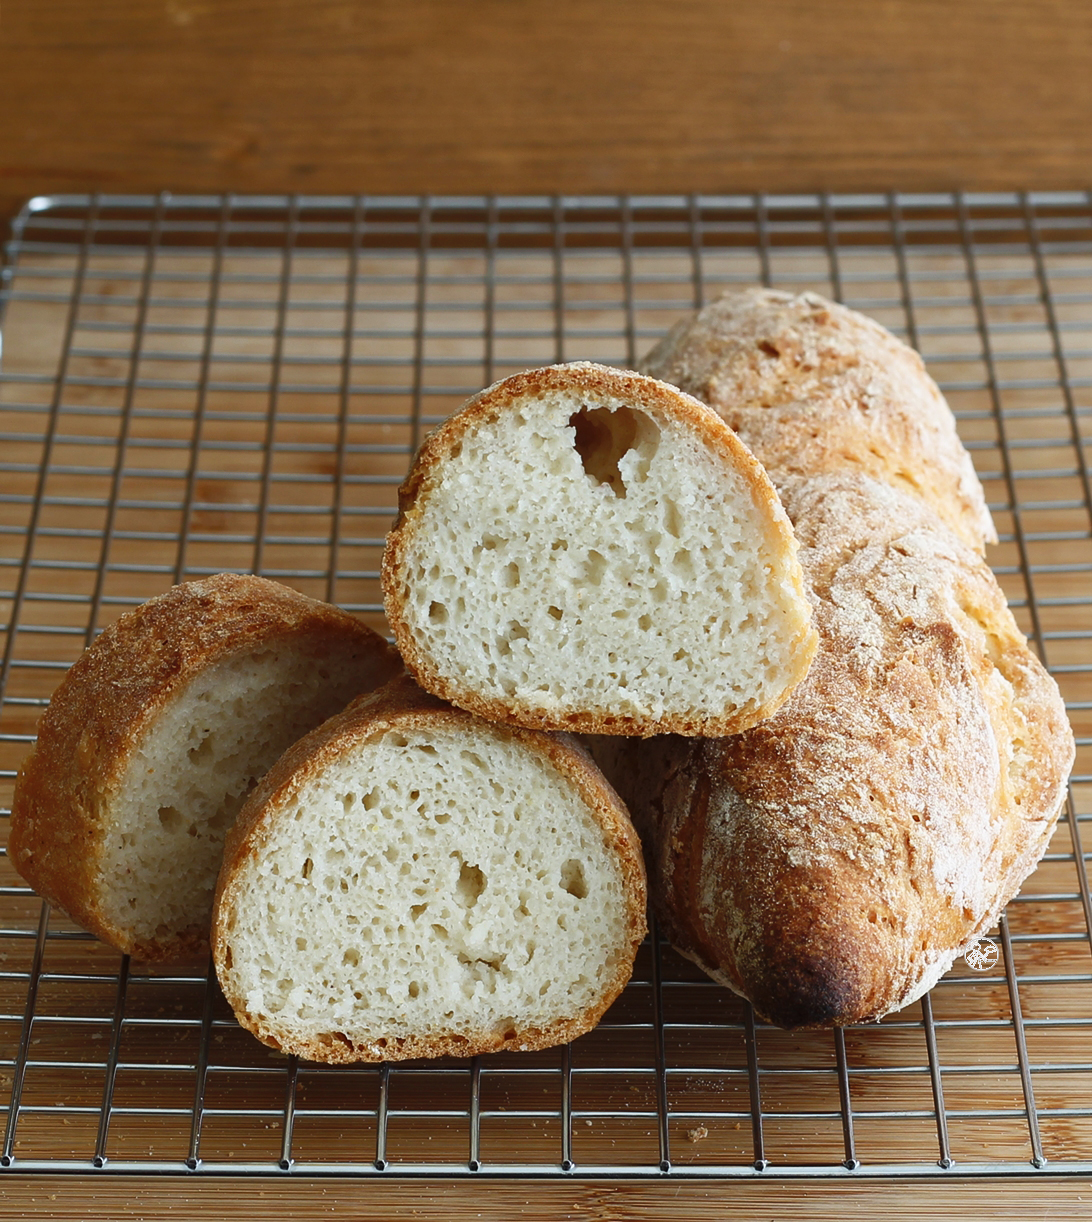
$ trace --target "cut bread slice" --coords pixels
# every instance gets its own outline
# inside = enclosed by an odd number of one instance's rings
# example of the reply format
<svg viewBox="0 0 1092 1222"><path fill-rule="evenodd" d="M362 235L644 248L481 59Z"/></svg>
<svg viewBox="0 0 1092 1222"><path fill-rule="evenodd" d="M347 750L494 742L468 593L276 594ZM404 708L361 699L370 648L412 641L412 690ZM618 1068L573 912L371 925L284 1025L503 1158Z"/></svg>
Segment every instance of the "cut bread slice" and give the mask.
<svg viewBox="0 0 1092 1222"><path fill-rule="evenodd" d="M429 697L406 676L358 702L291 747L253 792L228 838L214 912L213 954L221 986L241 1025L269 1045L310 1059L329 1062L372 1061L543 1048L572 1039L593 1027L627 982L645 927L645 878L639 843L625 809L582 747L568 737L490 723Z"/></svg>
<svg viewBox="0 0 1092 1222"><path fill-rule="evenodd" d="M103 632L70 669L41 720L36 747L21 769L13 799L9 852L15 867L38 892L108 944L145 959L167 960L197 952L207 945L213 892L222 857L223 838L250 789L289 744L362 693L374 689L402 670L396 653L380 636L345 612L262 578L225 574L177 586L125 614Z"/></svg>
<svg viewBox="0 0 1092 1222"><path fill-rule="evenodd" d="M482 716L528 727L620 734L728 734L770 717L805 674L816 644L791 527L765 471L715 412L674 388L634 373L579 362L510 376L476 396L426 440L401 491L400 513L383 558L386 612L407 667L428 691Z"/></svg>

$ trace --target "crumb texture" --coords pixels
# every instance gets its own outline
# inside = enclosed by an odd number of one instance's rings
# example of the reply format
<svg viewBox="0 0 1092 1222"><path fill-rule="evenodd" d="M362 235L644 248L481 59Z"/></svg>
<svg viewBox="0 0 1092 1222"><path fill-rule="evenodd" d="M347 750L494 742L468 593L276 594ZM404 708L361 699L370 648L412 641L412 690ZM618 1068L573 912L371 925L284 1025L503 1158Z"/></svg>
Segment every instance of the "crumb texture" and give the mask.
<svg viewBox="0 0 1092 1222"><path fill-rule="evenodd" d="M134 747L111 807L111 818L103 830L100 882L105 919L130 929L137 942L155 942L188 930L207 932L225 836L252 787L290 744L341 708L360 690L353 671L335 670L334 660L288 648L251 651L202 670L185 689L177 693Z"/></svg>
<svg viewBox="0 0 1092 1222"><path fill-rule="evenodd" d="M572 365L544 372L544 384L503 383L463 411L470 423L455 426L418 460L428 469L410 496L385 563L388 613L405 658L425 687L476 711L549 728L588 728L605 719L633 733L662 727L693 733L732 722L746 725L778 704L802 674L814 646L792 535L774 493L752 459L702 406L638 376Z"/></svg>
<svg viewBox="0 0 1092 1222"><path fill-rule="evenodd" d="M297 753L294 778L243 816L252 828L225 866L217 909L215 945L221 984L244 1024L276 1046L323 1060L370 1060L548 1044L590 1027L627 978L643 927L643 875L632 827L617 836L597 814L585 791L546 754L509 733L460 713L455 721L392 724L371 735L354 731L325 753Z"/></svg>

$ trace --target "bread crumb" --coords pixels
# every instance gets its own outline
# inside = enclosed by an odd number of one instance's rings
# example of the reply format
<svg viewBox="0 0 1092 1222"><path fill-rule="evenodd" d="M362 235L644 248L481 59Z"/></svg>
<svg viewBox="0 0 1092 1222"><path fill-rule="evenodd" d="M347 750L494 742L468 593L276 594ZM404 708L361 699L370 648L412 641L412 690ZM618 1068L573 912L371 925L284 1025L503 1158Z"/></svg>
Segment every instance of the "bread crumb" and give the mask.
<svg viewBox="0 0 1092 1222"><path fill-rule="evenodd" d="M693 1145L705 1139L709 1136L708 1127L701 1125L687 1131L687 1138Z"/></svg>

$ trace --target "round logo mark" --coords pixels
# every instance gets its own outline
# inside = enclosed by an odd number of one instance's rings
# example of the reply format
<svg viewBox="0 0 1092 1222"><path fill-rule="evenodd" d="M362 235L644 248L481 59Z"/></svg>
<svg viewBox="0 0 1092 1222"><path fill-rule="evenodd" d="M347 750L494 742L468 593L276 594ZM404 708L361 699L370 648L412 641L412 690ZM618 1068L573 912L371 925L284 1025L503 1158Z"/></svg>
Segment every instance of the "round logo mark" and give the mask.
<svg viewBox="0 0 1092 1222"><path fill-rule="evenodd" d="M973 945L966 953L964 957L967 966L976 971L988 971L998 963L1000 956L1000 949L997 943L987 938L982 938Z"/></svg>

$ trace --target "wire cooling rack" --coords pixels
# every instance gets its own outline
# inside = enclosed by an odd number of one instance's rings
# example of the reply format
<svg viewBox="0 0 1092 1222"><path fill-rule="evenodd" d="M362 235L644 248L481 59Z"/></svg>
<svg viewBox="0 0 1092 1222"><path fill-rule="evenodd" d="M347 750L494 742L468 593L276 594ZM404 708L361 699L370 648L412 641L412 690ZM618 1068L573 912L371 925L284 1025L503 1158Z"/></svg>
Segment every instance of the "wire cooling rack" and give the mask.
<svg viewBox="0 0 1092 1222"><path fill-rule="evenodd" d="M1087 447L1092 439L1092 204L1085 194L640 198L49 197L32 200L16 221L3 273L0 384L0 798L3 841L15 770L31 745L38 717L65 669L110 619L175 582L229 569L264 573L383 625L376 569L399 483L421 434L489 381L528 366L577 357L630 366L675 320L726 286L758 282L824 292L872 315L920 349L955 409L1002 534L991 558L1023 628L1060 681L1080 743L1068 807L1046 858L993 934L997 963L959 964L926 998L879 1024L795 1035L768 1027L654 937L642 948L633 981L597 1030L565 1048L530 1054L334 1069L275 1055L237 1028L204 961L161 970L122 958L45 907L0 859L0 1170L259 1174L696 1176L1020 1173L1092 1171L1092 915L1084 843L1092 837L1092 515Z"/></svg>

